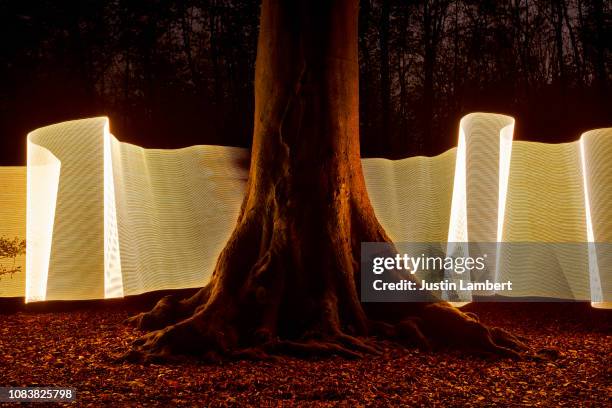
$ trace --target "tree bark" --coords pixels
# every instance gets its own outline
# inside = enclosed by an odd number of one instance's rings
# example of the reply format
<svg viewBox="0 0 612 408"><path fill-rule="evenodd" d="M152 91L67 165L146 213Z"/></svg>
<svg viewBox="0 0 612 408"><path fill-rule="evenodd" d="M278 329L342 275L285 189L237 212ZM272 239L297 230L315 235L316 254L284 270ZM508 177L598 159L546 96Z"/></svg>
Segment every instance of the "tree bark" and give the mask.
<svg viewBox="0 0 612 408"><path fill-rule="evenodd" d="M359 155L357 31L358 7L356 0L319 1L309 0L263 0L255 79L255 122L250 170L246 193L234 232L220 255L210 283L189 300L177 301L170 297L162 299L154 310L131 318L141 329L154 330L136 342L129 358L168 358L177 354L195 354L211 360L227 357L263 357L272 353L337 354L353 357L378 351L365 337L377 334L425 347L445 329L437 324L440 319L466 327L466 333L478 332L478 339L488 344L488 350L515 353L518 340L510 347L494 344L495 335L471 317L443 304L394 304L393 323L379 321L389 316L382 308L366 310L358 297L360 242L390 240L377 220L367 194ZM434 325L421 321L423 315L433 319Z"/></svg>

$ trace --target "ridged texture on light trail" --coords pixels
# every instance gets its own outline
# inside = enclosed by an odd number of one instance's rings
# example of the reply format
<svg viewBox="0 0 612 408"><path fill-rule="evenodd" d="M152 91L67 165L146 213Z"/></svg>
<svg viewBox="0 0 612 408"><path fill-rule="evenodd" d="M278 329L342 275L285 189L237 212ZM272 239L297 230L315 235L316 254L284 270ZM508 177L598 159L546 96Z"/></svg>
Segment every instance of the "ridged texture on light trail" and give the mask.
<svg viewBox="0 0 612 408"><path fill-rule="evenodd" d="M248 173L249 153L246 149L217 146L194 146L173 150L147 149L118 141L109 131L108 118L94 118L61 123L32 131L28 137L28 186L24 167L0 167L0 235L25 237L27 216L28 255L27 271L0 281L0 297L26 296L27 301L93 299L118 297L165 289L200 287L208 281L218 255L232 231L239 212ZM458 146L436 157L413 157L396 161L375 158L361 160L368 191L375 213L391 239L397 242L612 242L612 128L589 131L576 142L557 145L511 140L515 120L505 115L477 113L466 116L460 121ZM514 247L504 246L486 261L499 281L514 280L514 295L612 302L612 254L601 249L567 252L562 249L525 257L512 252ZM26 257L18 257L17 264L23 266Z"/></svg>

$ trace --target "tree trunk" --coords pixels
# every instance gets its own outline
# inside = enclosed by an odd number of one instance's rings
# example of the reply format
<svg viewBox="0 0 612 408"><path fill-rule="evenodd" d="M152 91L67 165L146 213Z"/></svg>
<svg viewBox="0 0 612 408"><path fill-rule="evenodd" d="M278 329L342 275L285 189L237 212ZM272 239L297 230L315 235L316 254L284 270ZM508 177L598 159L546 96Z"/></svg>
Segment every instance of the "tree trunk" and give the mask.
<svg viewBox="0 0 612 408"><path fill-rule="evenodd" d="M179 302L170 297L162 299L154 310L130 319L143 329L154 330L137 341L130 357L163 358L180 354L195 354L211 359L229 356L262 356L275 352L357 355L377 351L364 337L380 332L390 337L407 339L422 346L429 345L426 336L441 330L434 325L418 324L411 320L392 325L373 320L361 304L358 295L360 242L365 241L390 241L377 220L367 194L359 155L357 32L358 5L355 0L320 1L306 0L263 0L255 79L255 125L249 177L244 202L234 232L220 255L210 283L190 299ZM392 308L420 315L444 315L453 321L478 327L477 331L487 330L471 318L445 304L394 304Z"/></svg>
<svg viewBox="0 0 612 408"><path fill-rule="evenodd" d="M424 152L425 155L432 155L433 150L432 141L433 138L432 131L434 87L433 80L436 52L435 48L437 45L433 39L434 35L432 6L426 1L423 6L423 44L424 48L423 55L423 95L421 111L421 123L423 131L422 139Z"/></svg>
<svg viewBox="0 0 612 408"><path fill-rule="evenodd" d="M593 15L596 37L595 44L595 54L594 63L596 80L596 84L600 94L602 101L608 99L607 94L608 96L607 90L609 81L606 66L606 49L609 49L606 38L606 20L603 1L599 0L594 0L592 5L593 9Z"/></svg>
<svg viewBox="0 0 612 408"><path fill-rule="evenodd" d="M391 125L391 89L389 51L390 33L390 0L382 0L379 30L380 62L380 86L381 90L380 94L381 102L381 127L379 131L383 139L387 141L385 152L387 157L395 155L394 149L395 145L394 141L395 133L390 133Z"/></svg>

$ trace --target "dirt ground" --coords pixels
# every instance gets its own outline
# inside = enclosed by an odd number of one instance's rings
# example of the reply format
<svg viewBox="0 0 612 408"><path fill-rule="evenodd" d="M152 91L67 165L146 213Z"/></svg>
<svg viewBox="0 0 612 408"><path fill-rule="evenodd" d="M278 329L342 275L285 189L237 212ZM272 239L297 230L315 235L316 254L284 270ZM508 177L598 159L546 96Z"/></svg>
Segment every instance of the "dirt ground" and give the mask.
<svg viewBox="0 0 612 408"><path fill-rule="evenodd" d="M120 323L135 312L134 308L115 304L111 306L87 305L71 310L46 312L41 310L0 312L0 386L60 386L77 388L77 406L400 406L609 406L612 396L612 312L592 309L588 304L542 303L515 304L501 303L468 304L467 309L477 313L484 322L505 328L528 338L534 348L550 347L558 349L560 356L551 362L488 360L455 352L421 352L386 343L384 355L355 360L332 358L313 360L287 358L277 362L257 362L241 361L212 365L195 362L181 365L164 365L116 364L113 358L126 351L139 332Z"/></svg>

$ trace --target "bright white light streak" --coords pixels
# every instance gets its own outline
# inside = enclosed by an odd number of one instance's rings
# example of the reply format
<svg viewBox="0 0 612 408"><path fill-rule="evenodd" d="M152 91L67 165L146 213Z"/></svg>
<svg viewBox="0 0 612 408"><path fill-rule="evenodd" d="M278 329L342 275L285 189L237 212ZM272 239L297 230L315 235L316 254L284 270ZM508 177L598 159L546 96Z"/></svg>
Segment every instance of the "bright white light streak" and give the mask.
<svg viewBox="0 0 612 408"><path fill-rule="evenodd" d="M60 160L49 151L33 142L32 139L36 140L35 133L30 133L27 138L27 157L26 240L27 245L26 256L26 282L25 299L26 303L36 301L44 301L46 297L47 284L51 252L53 231L61 164Z"/></svg>
<svg viewBox="0 0 612 408"><path fill-rule="evenodd" d="M505 219L505 213L507 198L507 193L509 180L511 159L514 124L514 122L501 129L500 133L499 148L499 174L497 226L495 265L495 281L498 281L500 262L501 243L503 239L503 227Z"/></svg>
<svg viewBox="0 0 612 408"><path fill-rule="evenodd" d="M499 185L498 208L497 242L501 242L503 237L503 228L509 178L511 158L514 123L513 123L501 129L500 133L499 156Z"/></svg>
<svg viewBox="0 0 612 408"><path fill-rule="evenodd" d="M466 137L462 125L460 124L459 140L456 155L456 160L451 208L451 212L449 222L449 227L448 240L449 246L454 243L468 242L467 219L467 203L466 180ZM452 253L454 246L447 249L447 253Z"/></svg>
<svg viewBox="0 0 612 408"><path fill-rule="evenodd" d="M459 136L458 145L456 153L456 160L451 208L451 212L449 222L449 227L447 248L446 252L447 256L455 256L466 257L469 255L467 245L468 240L467 219L467 196L466 173L466 136L463 127L463 118L459 127ZM450 302L456 307L460 307L470 302Z"/></svg>
<svg viewBox="0 0 612 408"><path fill-rule="evenodd" d="M117 221L116 210L116 198L115 193L111 145L113 138L109 130L109 122L108 118L104 127L103 137L103 146L104 150L103 155L104 179L104 294L105 298L114 298L123 297L123 283Z"/></svg>
<svg viewBox="0 0 612 408"><path fill-rule="evenodd" d="M592 306L597 306L597 304L603 302L603 297L599 273L599 269L593 228L590 205L590 201L587 175L586 158L584 139L584 134L579 140L583 180L585 207L586 228L588 245L589 272L590 282L591 302Z"/></svg>

